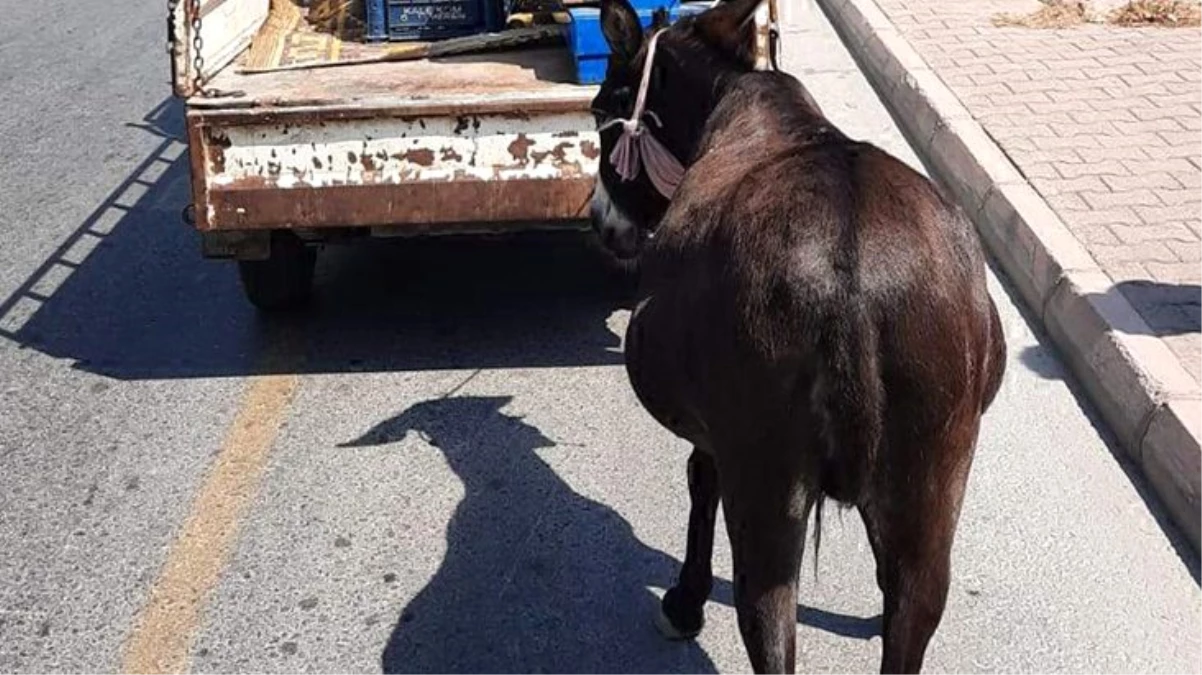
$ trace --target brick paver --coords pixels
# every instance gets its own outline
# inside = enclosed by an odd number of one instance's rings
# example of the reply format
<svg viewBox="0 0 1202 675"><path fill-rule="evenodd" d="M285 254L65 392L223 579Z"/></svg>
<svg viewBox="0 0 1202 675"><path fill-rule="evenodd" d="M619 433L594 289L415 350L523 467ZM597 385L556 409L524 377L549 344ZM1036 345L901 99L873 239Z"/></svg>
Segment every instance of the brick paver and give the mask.
<svg viewBox="0 0 1202 675"><path fill-rule="evenodd" d="M1130 28L1092 24L1064 29L995 27L990 19L999 12L1022 14L1039 8L1036 0L876 0L890 19L1050 204L1149 324L1168 344L1196 380L1202 382L1202 237L1202 35L1197 28Z"/></svg>

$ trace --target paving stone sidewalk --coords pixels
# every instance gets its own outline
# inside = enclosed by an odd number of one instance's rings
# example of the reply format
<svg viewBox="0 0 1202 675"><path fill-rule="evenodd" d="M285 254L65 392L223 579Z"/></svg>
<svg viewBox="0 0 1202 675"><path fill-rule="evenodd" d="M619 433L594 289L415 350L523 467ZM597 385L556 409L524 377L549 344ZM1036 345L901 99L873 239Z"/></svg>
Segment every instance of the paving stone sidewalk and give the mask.
<svg viewBox="0 0 1202 675"><path fill-rule="evenodd" d="M1036 0L876 0L881 9L1059 215L1151 327L1170 347L1196 382L1202 382L1202 265L1202 35L1197 28L1136 28L1088 24L1062 30L994 26L991 20L998 13L1025 14L1040 7Z"/></svg>

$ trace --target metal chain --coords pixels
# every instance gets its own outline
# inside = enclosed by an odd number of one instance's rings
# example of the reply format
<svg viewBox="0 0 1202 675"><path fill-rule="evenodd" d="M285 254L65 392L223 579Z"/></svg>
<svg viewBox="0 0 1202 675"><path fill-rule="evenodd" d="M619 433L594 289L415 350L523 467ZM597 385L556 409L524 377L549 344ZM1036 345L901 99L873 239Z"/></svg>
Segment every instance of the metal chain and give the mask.
<svg viewBox="0 0 1202 675"><path fill-rule="evenodd" d="M190 4L193 59L194 77L193 84L195 92L202 97L212 95L216 92L204 90L203 83L202 70L204 61L202 55L203 40L201 34L201 0L189 0Z"/></svg>
<svg viewBox="0 0 1202 675"><path fill-rule="evenodd" d="M202 54L203 40L201 33L201 0L188 0L187 13L192 37L191 48L193 53L191 67L193 71L192 76L193 94L201 97L244 96L244 91L222 91L204 86L203 68L204 62ZM177 52L180 48L176 27L176 14L181 0L168 0L168 52L171 56L171 68L174 82L176 78Z"/></svg>
<svg viewBox="0 0 1202 675"><path fill-rule="evenodd" d="M200 16L201 0L189 0L187 12L190 16L190 24L192 36L192 46L193 56L191 65L193 70L192 81L194 92L201 96L212 96L217 93L213 90L206 90L203 85L202 69L204 62L201 53L203 42L201 35L201 20ZM181 0L168 0L168 41L167 50L172 59L172 72L174 77L175 73L177 52L179 48L176 30L176 14Z"/></svg>

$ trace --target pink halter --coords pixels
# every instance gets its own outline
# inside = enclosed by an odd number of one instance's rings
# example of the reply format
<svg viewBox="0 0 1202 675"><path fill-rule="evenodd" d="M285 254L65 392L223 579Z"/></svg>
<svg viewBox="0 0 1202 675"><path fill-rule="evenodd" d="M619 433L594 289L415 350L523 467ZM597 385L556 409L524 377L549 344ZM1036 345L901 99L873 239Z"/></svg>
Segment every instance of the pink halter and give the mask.
<svg viewBox="0 0 1202 675"><path fill-rule="evenodd" d="M644 110L657 43L663 31L655 32L649 42L641 81L634 109L629 119L614 119L601 126L599 132L621 123L623 128L622 133L609 159L623 182L636 179L640 170L640 163L645 167L649 178L657 190L666 198L671 199L683 177L685 170L681 164L649 131L642 119L647 115L662 129L662 122L653 111Z"/></svg>

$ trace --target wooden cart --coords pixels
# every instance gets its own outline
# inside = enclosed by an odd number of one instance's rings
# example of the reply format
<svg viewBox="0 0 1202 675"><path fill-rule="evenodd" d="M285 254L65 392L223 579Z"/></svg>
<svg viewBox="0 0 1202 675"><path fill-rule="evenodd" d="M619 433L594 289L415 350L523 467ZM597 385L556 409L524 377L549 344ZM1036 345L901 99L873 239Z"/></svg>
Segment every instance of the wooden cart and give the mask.
<svg viewBox="0 0 1202 675"><path fill-rule="evenodd" d="M331 58L331 51L370 54L396 45L327 42L339 39L305 30L295 16L280 18L279 9L293 7L290 0L171 0L169 27L175 95L185 100L192 189L192 223L202 236L205 257L237 259L247 299L265 311L302 304L310 295L317 244L361 236L400 236L511 231L534 228L580 227L584 223L599 158L599 145L589 107L596 88L573 84L572 60L564 46L539 46L490 54L247 74L246 65L310 40L327 40L326 51L313 58ZM768 54L769 8L761 11L761 54Z"/></svg>

